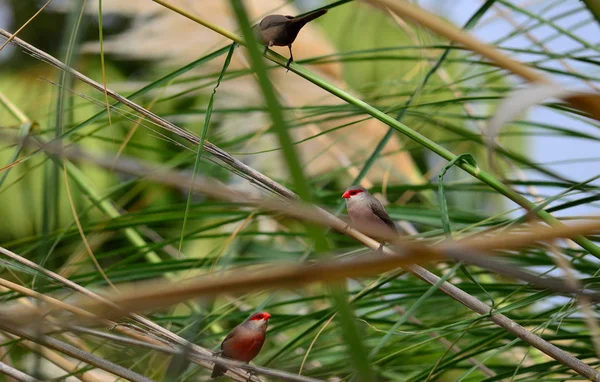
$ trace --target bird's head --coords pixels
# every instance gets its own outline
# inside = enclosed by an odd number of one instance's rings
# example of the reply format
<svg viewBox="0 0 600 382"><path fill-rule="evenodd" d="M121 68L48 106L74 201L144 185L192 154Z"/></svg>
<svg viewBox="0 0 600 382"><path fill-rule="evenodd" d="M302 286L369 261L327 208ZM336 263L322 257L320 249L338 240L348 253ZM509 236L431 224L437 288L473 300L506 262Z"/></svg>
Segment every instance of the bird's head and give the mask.
<svg viewBox="0 0 600 382"><path fill-rule="evenodd" d="M256 329L266 328L266 327L271 316L269 313L265 312L260 312L252 315L247 321L248 325Z"/></svg>
<svg viewBox="0 0 600 382"><path fill-rule="evenodd" d="M348 188L347 188L343 194L342 197L348 200L353 199L357 199L355 200L361 199L368 195L368 191L364 188L360 186L352 186Z"/></svg>

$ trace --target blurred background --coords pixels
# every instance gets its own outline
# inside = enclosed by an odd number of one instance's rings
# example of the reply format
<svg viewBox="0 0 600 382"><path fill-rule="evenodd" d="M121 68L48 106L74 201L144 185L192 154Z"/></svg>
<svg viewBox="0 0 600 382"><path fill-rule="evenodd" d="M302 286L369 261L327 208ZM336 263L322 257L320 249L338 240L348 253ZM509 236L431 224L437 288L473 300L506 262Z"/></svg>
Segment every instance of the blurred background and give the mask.
<svg viewBox="0 0 600 382"><path fill-rule="evenodd" d="M306 26L293 44L294 60L326 81L381 110L456 154L471 153L481 168L490 171L531 200L541 203L555 196L546 209L565 220L597 214L597 177L599 123L551 98L502 128L499 139L503 149L492 152L499 167L491 168L483 139L487 121L501 101L525 83L464 48L449 45L447 40L365 2L245 0L251 24L272 13L295 15L333 3L327 14ZM303 225L292 219L188 193L85 163L62 164L11 142L0 142L0 238L1 245L92 290L109 285L158 278L180 280L239 267L255 268L274 263L300 263L330 257L352 256L364 252L353 240L332 231L328 236L331 251L317 252ZM17 36L124 96L150 86L132 100L180 127L201 135L209 101L227 53L209 56L232 43L224 37L150 0L53 0ZM265 60L315 201L333 212L344 212L341 194L347 186L360 182L380 199L408 239L434 243L445 238L437 194L439 173L448 162L428 149L365 114L361 110L270 61ZM488 323L437 291L425 301L418 300L430 287L412 276L392 274L348 283L348 291L373 369L381 380L551 380L573 379L573 372ZM110 158L126 157L150 162L157 169L193 172L197 148L119 104L107 115L104 95L9 44L0 51L0 132L36 135L47 142L56 138ZM326 324L335 312L326 288L315 286L293 291L261 292L238 297L223 296L148 313L153 321L209 349L215 349L227 331L257 309L273 313L269 339L255 363L333 381L353 378L355 371L346 356L342 332L335 322ZM472 19L466 31L569 88L597 92L600 85L598 17L582 1L496 1L488 8L479 0L421 0L412 2L461 28ZM206 139L285 186L294 187L244 48L237 49L218 89ZM570 352L597 364L588 329L576 302L471 266L451 275L452 282L490 304L500 304L512 316L568 346ZM519 222L524 213L517 205L462 171L451 169L443 179L453 237L465 237L489 229L503 230ZM206 380L209 372L194 365L172 371L169 357L141 349L125 353L121 346L85 337L97 353L158 380L169 376L181 380ZM228 1L171 0L186 11L241 36ZM3 347L5 355L21 368L44 379L65 378L74 372L54 368L41 356L15 344ZM48 2L31 0L0 0L0 28L15 32ZM269 194L205 153L196 172L255 195ZM3 276L39 292L69 298L63 287L19 265L2 260ZM546 247L521 250L512 261L533 271L561 275ZM576 246L561 242L559 247L581 277L595 282L598 261ZM431 267L439 276L451 271L454 264L439 263ZM428 74L447 48L450 53L430 78ZM6 289L2 296L8 303L22 296ZM372 282L380 285L359 299L359 293ZM457 344L459 351L450 351L441 339ZM417 302L411 320L402 313ZM180 69L181 73L164 82L158 80ZM115 379L94 369L99 379ZM287 47L273 49L288 58Z"/></svg>

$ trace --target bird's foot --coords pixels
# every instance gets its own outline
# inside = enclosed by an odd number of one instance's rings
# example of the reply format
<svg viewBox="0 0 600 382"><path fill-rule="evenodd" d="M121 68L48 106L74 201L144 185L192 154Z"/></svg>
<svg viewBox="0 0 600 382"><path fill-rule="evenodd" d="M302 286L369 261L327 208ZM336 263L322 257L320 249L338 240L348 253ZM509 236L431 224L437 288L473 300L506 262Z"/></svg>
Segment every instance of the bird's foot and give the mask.
<svg viewBox="0 0 600 382"><path fill-rule="evenodd" d="M384 242L381 242L377 250L377 252L384 254L383 253Z"/></svg>
<svg viewBox="0 0 600 382"><path fill-rule="evenodd" d="M269 45L266 45L264 50L263 52L263 56L266 55L267 52L269 48Z"/></svg>
<svg viewBox="0 0 600 382"><path fill-rule="evenodd" d="M247 378L247 382L251 382L252 378L253 377L255 376L255 372L252 370L247 370L248 375Z"/></svg>

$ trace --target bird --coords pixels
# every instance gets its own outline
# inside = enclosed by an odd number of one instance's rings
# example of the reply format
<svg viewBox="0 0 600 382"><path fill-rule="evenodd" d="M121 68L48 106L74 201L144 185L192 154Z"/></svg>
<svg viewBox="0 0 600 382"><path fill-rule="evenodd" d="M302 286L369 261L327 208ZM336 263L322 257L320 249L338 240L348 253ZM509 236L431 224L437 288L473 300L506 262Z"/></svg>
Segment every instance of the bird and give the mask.
<svg viewBox="0 0 600 382"><path fill-rule="evenodd" d="M360 186L351 186L345 190L342 196L346 201L346 205L348 213L354 225L358 228L371 233L377 231L382 234L379 238L383 238L398 235L398 231L396 226L385 210L381 203L364 188ZM384 243L383 239L377 251L382 251ZM377 234L373 235L377 238Z"/></svg>
<svg viewBox="0 0 600 382"><path fill-rule="evenodd" d="M261 349L264 343L269 319L271 316L267 311L254 314L233 329L226 337L221 344L221 350L219 354L224 357L247 363L254 359ZM227 370L227 367L215 364L211 378L216 378L223 375Z"/></svg>
<svg viewBox="0 0 600 382"><path fill-rule="evenodd" d="M255 27L255 35L259 43L265 46L265 53L270 46L288 46L290 54L290 58L287 62L286 67L289 71L289 65L293 62L292 45L296 38L301 28L309 22L327 13L327 9L320 9L302 16L295 17L287 15L269 15L263 18Z"/></svg>

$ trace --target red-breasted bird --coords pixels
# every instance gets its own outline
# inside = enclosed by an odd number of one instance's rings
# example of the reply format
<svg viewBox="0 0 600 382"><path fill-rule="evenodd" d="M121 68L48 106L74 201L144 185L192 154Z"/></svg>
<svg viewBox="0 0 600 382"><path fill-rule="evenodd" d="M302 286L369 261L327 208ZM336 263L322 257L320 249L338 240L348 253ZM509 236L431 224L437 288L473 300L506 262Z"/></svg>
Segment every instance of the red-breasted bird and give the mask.
<svg viewBox="0 0 600 382"><path fill-rule="evenodd" d="M248 363L255 358L261 349L265 340L265 336L269 319L271 316L267 311L254 314L233 329L226 337L221 344L221 350L220 355L227 358ZM227 371L226 367L215 364L211 377L214 378L221 376Z"/></svg>
<svg viewBox="0 0 600 382"><path fill-rule="evenodd" d="M351 186L343 193L342 197L346 199L346 204L348 213L353 223L357 228L365 231L376 238L379 236L374 231L382 232L380 238L387 236L397 236L398 232L395 224L389 216L380 202L364 188L360 186ZM382 242L378 250L381 250L383 246L383 240Z"/></svg>
<svg viewBox="0 0 600 382"><path fill-rule="evenodd" d="M289 46L290 57L285 67L289 70L289 65L293 62L292 45L296 38L301 28L309 22L327 13L327 10L321 9L298 17L279 15L270 15L263 18L260 23L255 26L255 35L259 43L265 46L265 54L268 47L274 46Z"/></svg>

